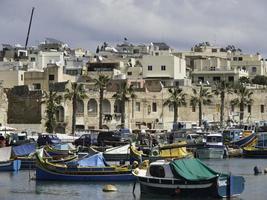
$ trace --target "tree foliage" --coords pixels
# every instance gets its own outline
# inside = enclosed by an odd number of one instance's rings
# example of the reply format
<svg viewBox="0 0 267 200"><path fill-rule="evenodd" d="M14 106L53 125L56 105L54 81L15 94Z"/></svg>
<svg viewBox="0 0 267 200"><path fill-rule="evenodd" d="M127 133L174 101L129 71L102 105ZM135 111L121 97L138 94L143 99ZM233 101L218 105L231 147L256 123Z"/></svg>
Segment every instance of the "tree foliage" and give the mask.
<svg viewBox="0 0 267 200"><path fill-rule="evenodd" d="M216 82L215 81L214 88L212 91L214 94L220 97L220 126L223 127L224 123L224 111L225 99L225 95L228 94L232 94L233 92L233 84L227 82L223 80L224 81Z"/></svg>
<svg viewBox="0 0 267 200"><path fill-rule="evenodd" d="M192 88L193 95L191 96L190 103L191 106L196 107L198 104L199 112L199 126L203 125L202 124L202 109L203 105L210 105L212 101L211 100L213 96L212 93L209 88L204 88L202 84L198 89L194 88Z"/></svg>
<svg viewBox="0 0 267 200"><path fill-rule="evenodd" d="M267 77L262 75L257 75L250 81L254 84L263 85L267 85Z"/></svg>
<svg viewBox="0 0 267 200"><path fill-rule="evenodd" d="M76 82L72 82L74 83L71 83L71 89L67 88L65 90L65 96L64 94L65 99L68 99L72 101L72 110L73 108L72 117L72 134L75 134L76 124L76 118L77 106L77 102L78 100L82 100L87 97L85 90L83 85Z"/></svg>
<svg viewBox="0 0 267 200"><path fill-rule="evenodd" d="M245 76L239 78L239 82L242 83L246 84L251 83L251 80L247 77L243 77Z"/></svg>
<svg viewBox="0 0 267 200"><path fill-rule="evenodd" d="M107 85L109 82L110 81L110 77L106 75L102 74L101 74L98 76L99 77L94 79L95 87L99 89L99 100L100 98L99 103L99 129L103 128L102 127L103 119L103 104L104 96L104 92L106 89Z"/></svg>
<svg viewBox="0 0 267 200"><path fill-rule="evenodd" d="M235 86L234 93L236 94L236 98L232 99L230 103L232 104L230 105L235 105L239 106L240 113L239 118L240 116L240 124L243 121L244 111L245 106L250 105L253 103L253 99L252 98L253 92L247 89L247 88L244 84L240 83Z"/></svg>
<svg viewBox="0 0 267 200"><path fill-rule="evenodd" d="M183 92L184 91L180 88L173 88L175 89L170 88L168 89L169 95L168 99L164 102L164 106L173 106L174 110L174 115L173 122L176 123L177 123L178 117L178 108L187 105L186 100L186 98L187 94Z"/></svg>
<svg viewBox="0 0 267 200"><path fill-rule="evenodd" d="M45 124L46 130L49 133L53 133L55 129L56 125L56 121L55 116L57 108L59 105L62 99L63 98L56 93L58 92L54 92L51 90L48 92L44 92L43 96L44 100L45 101L41 102L46 104L46 117L47 119Z"/></svg>
<svg viewBox="0 0 267 200"><path fill-rule="evenodd" d="M133 85L128 86L127 82L122 82L118 90L112 97L121 102L121 109L122 113L121 114L121 128L125 128L125 106L126 102L130 100L130 99L134 100L132 99L136 98L136 94L135 96Z"/></svg>

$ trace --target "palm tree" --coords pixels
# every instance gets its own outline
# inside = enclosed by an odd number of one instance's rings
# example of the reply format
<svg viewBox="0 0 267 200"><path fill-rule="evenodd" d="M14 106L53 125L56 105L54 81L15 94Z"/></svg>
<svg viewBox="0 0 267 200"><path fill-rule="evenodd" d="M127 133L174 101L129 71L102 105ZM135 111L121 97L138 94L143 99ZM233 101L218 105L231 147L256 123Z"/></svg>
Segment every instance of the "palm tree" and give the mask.
<svg viewBox="0 0 267 200"><path fill-rule="evenodd" d="M201 85L198 91L196 88L192 88L193 94L190 101L191 106L196 107L198 104L199 110L199 126L203 125L202 124L202 109L203 105L210 105L212 101L211 102L212 95L211 90L210 92L208 88L205 88Z"/></svg>
<svg viewBox="0 0 267 200"><path fill-rule="evenodd" d="M53 92L51 89L49 92L44 91L44 96L43 94L44 101L41 102L46 104L46 110L47 120L45 124L46 127L46 131L49 133L53 133L55 129L56 123L55 115L57 108L60 103L62 99L62 97L58 95L57 96L57 92Z"/></svg>
<svg viewBox="0 0 267 200"><path fill-rule="evenodd" d="M220 127L222 128L224 125L224 111L225 99L225 95L228 94L232 94L233 91L232 86L233 88L232 84L228 83L224 80L223 81L217 82L215 82L215 88L213 89L213 93L218 96L220 96Z"/></svg>
<svg viewBox="0 0 267 200"><path fill-rule="evenodd" d="M234 92L234 93L238 96L230 101L231 105L238 105L239 107L240 113L239 117L240 121L240 124L243 120L244 114L244 110L245 106L250 105L253 103L253 99L252 98L253 92L247 89L245 84L240 83L235 87Z"/></svg>
<svg viewBox="0 0 267 200"><path fill-rule="evenodd" d="M173 123L176 124L178 119L178 108L187 105L186 100L186 98L187 94L183 92L183 90L179 88L173 88L175 89L168 88L169 96L167 100L165 101L163 105L166 106L173 106L174 110L174 114Z"/></svg>
<svg viewBox="0 0 267 200"><path fill-rule="evenodd" d="M118 90L113 96L114 99L115 97L117 101L121 102L121 128L125 128L125 106L127 100L128 102L131 97L132 101L136 96L134 92L134 90L133 85L128 86L127 82L123 82Z"/></svg>
<svg viewBox="0 0 267 200"><path fill-rule="evenodd" d="M102 120L103 116L103 106L104 92L106 89L107 85L110 80L110 77L106 75L102 74L100 74L98 78L94 79L95 85L99 90L99 98L100 96L99 103L99 129L103 128L102 127L103 119Z"/></svg>
<svg viewBox="0 0 267 200"><path fill-rule="evenodd" d="M77 102L78 100L82 100L88 96L85 93L85 91L83 85L75 82L74 82L72 83L71 84L71 89L65 89L66 94L63 96L67 99L71 100L72 102L72 110L73 108L72 117L72 134L75 134L76 124L76 120L77 106Z"/></svg>

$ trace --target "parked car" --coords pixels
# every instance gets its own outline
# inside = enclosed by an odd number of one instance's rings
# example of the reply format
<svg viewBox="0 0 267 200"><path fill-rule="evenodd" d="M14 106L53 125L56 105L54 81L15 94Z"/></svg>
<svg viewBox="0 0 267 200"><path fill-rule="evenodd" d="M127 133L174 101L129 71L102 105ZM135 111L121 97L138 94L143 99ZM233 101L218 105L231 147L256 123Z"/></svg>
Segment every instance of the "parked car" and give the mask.
<svg viewBox="0 0 267 200"><path fill-rule="evenodd" d="M56 135L52 134L42 134L38 136L37 142L38 146L41 146L49 144L50 145L57 144L61 143L61 141Z"/></svg>
<svg viewBox="0 0 267 200"><path fill-rule="evenodd" d="M79 139L74 140L73 144L76 146L90 146L92 144L91 141L91 134L83 134L83 135L78 138Z"/></svg>
<svg viewBox="0 0 267 200"><path fill-rule="evenodd" d="M129 143L129 141L128 140L124 140L119 132L113 131L107 131L103 132L99 132L97 139L97 144L100 146L110 145L114 146L121 145Z"/></svg>

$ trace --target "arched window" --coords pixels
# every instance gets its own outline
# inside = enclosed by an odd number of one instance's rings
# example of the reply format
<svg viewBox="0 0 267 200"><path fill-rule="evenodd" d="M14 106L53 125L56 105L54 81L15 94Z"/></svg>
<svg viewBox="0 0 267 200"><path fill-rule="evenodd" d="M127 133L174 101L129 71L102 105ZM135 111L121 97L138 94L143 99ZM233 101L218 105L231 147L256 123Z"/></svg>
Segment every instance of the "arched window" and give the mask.
<svg viewBox="0 0 267 200"><path fill-rule="evenodd" d="M114 104L114 113L122 113L122 102L120 100L116 100Z"/></svg>
<svg viewBox="0 0 267 200"><path fill-rule="evenodd" d="M105 99L104 98L102 106L103 110L103 114L110 114L111 112L111 105L109 100Z"/></svg>
<svg viewBox="0 0 267 200"><path fill-rule="evenodd" d="M173 112L174 111L174 107L172 103L170 106L169 104L169 112Z"/></svg>
<svg viewBox="0 0 267 200"><path fill-rule="evenodd" d="M79 99L78 101L77 99L77 114L84 114L84 105L83 101Z"/></svg>
<svg viewBox="0 0 267 200"><path fill-rule="evenodd" d="M97 101L94 99L90 99L88 102L88 112L89 116L91 114L97 114L98 110Z"/></svg>
<svg viewBox="0 0 267 200"><path fill-rule="evenodd" d="M56 110L56 121L59 122L64 122L64 110L63 106L58 106Z"/></svg>

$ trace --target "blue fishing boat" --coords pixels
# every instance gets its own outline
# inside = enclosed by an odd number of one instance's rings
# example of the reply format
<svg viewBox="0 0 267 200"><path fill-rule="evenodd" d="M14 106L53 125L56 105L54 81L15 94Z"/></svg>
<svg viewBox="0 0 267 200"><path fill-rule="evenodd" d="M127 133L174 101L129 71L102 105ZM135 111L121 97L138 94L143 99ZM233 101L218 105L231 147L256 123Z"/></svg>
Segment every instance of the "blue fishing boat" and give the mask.
<svg viewBox="0 0 267 200"><path fill-rule="evenodd" d="M3 147L1 148L0 149L0 171L17 171L19 170L21 165L21 161L19 160L17 160L11 159L11 147Z"/></svg>
<svg viewBox="0 0 267 200"><path fill-rule="evenodd" d="M147 168L140 169L138 168L133 171L133 173L137 178L140 184L141 194L144 195L155 195L158 197L159 195L180 196L209 197L221 198L228 197L234 197L239 195L243 192L245 180L242 176L233 176L226 174L222 174L215 171L207 166L199 160L194 158L187 158L170 161L160 160L151 163Z"/></svg>
<svg viewBox="0 0 267 200"><path fill-rule="evenodd" d="M240 129L228 129L223 131L223 138L224 144L229 146L232 147L238 148L246 146L252 142L256 137L256 133L253 131L244 130Z"/></svg>
<svg viewBox="0 0 267 200"><path fill-rule="evenodd" d="M127 166L116 166L108 165L105 160L102 153L96 154L92 156L85 156L84 158L68 162L62 163L55 163L49 162L49 160L43 157L43 149L36 152L36 180L45 180L68 181L131 181L135 179L131 172L131 168Z"/></svg>

